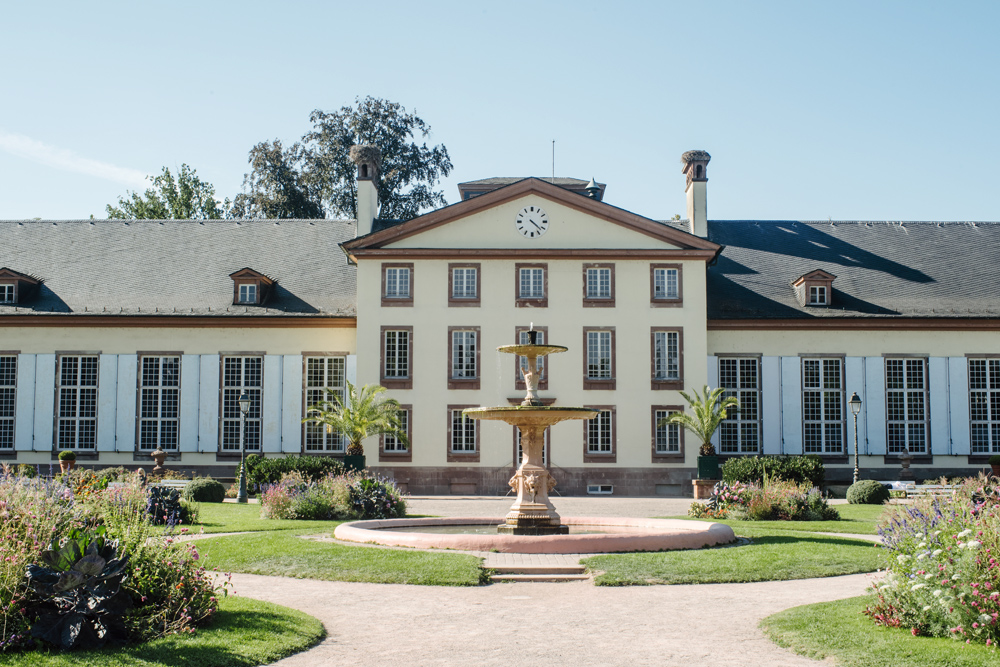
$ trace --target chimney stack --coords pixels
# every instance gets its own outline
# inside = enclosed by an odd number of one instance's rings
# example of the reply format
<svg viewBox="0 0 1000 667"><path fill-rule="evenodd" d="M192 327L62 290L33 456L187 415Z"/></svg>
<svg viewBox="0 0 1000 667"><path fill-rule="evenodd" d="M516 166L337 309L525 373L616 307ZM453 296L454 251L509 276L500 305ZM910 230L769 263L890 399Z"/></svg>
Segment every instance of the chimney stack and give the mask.
<svg viewBox="0 0 1000 667"><path fill-rule="evenodd" d="M363 236L371 233L374 220L378 213L378 186L381 161L381 152L377 147L366 145L355 145L350 148L350 158L357 166L357 229L356 236Z"/></svg>
<svg viewBox="0 0 1000 667"><path fill-rule="evenodd" d="M707 220L707 196L706 192L707 174L707 165L711 158L708 152L701 150L693 150L682 153L683 173L687 176L686 191L687 216L689 223L689 231L694 235L704 238L708 237Z"/></svg>

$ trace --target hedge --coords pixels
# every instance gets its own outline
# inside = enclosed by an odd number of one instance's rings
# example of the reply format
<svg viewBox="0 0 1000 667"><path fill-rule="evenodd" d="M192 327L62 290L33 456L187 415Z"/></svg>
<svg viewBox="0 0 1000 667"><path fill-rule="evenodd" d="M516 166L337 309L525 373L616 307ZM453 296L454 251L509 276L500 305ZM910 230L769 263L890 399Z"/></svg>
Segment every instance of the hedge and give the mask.
<svg viewBox="0 0 1000 667"><path fill-rule="evenodd" d="M825 471L821 458L812 454L803 456L769 456L735 457L729 459L722 465L722 478L727 483L739 482L761 484L766 477L770 479L780 479L802 483L808 482L817 487L823 484L825 477Z"/></svg>
<svg viewBox="0 0 1000 667"><path fill-rule="evenodd" d="M302 456L297 455L284 457L267 458L254 454L247 457L247 477L250 484L256 485L273 484L278 482L285 473L296 471L300 473L309 481L318 480L330 474L342 474L344 470L343 463L334 457Z"/></svg>

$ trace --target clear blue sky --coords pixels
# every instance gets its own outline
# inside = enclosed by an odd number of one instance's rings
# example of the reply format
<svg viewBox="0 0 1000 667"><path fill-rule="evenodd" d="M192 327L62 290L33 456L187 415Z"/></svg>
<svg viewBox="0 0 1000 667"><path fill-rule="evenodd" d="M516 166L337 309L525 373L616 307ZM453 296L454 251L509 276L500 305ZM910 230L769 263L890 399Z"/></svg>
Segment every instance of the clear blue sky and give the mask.
<svg viewBox="0 0 1000 667"><path fill-rule="evenodd" d="M708 190L710 219L998 220L1000 73L1000 2L609 2L325 2L28 2L6 3L0 30L0 219L105 217L104 207L160 169L188 163L224 197L239 191L251 145L275 137L291 143L308 130L311 109L335 109L368 94L400 102L432 125L432 142L446 144L456 169L442 186L449 203L457 200L456 182L494 176L549 175L552 140L556 140L556 174L608 182L606 201L652 218L685 213L679 154L692 148L711 152Z"/></svg>

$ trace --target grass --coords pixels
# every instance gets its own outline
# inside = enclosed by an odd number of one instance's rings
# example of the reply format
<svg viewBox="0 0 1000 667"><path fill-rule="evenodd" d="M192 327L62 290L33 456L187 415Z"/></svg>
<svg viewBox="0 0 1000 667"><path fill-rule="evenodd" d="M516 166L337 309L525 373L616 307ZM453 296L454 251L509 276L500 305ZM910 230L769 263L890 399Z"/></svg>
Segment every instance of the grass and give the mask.
<svg viewBox="0 0 1000 667"><path fill-rule="evenodd" d="M252 667L271 663L315 645L326 635L321 622L305 613L273 604L240 597L229 597L220 600L220 609L211 626L200 630L195 635L173 636L134 646L109 648L95 651L79 651L63 653L37 651L8 655L0 654L0 665L14 667L171 667L179 665L190 667Z"/></svg>
<svg viewBox="0 0 1000 667"><path fill-rule="evenodd" d="M768 636L778 644L813 659L834 662L842 667L975 667L1000 664L1000 657L995 649L989 649L982 645L967 645L961 641L945 638L913 637L909 630L879 627L860 613L867 601L868 597L857 597L838 601L804 606L789 609L764 619L761 625Z"/></svg>
<svg viewBox="0 0 1000 667"><path fill-rule="evenodd" d="M316 521L265 519L260 518L260 504L212 503L197 503L199 514L198 522L189 528L194 532L199 532L203 527L205 533L273 531L294 530L307 530L315 532L331 532L341 521Z"/></svg>
<svg viewBox="0 0 1000 667"><path fill-rule="evenodd" d="M769 521L711 520L715 522L730 525L738 534L743 535L740 531L743 527L761 528L786 531L849 533L854 534L877 534L877 521L890 505L835 505L837 510L841 517L840 521ZM679 519L692 519L686 516L677 516L668 518Z"/></svg>
<svg viewBox="0 0 1000 667"><path fill-rule="evenodd" d="M230 572L339 581L430 585L472 586L482 583L487 573L480 567L482 559L469 555L388 549L361 546L349 546L300 538L316 530L278 530L252 534L205 539L198 542L198 549L208 567Z"/></svg>

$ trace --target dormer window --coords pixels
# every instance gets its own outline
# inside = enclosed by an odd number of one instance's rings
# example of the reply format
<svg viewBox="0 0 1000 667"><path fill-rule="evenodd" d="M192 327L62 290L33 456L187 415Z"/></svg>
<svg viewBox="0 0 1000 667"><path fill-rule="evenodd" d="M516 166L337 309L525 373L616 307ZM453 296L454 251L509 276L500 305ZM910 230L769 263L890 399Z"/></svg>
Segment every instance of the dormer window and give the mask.
<svg viewBox="0 0 1000 667"><path fill-rule="evenodd" d="M11 282L9 283L0 283L0 304L12 304L16 302L16 288L15 283Z"/></svg>
<svg viewBox="0 0 1000 667"><path fill-rule="evenodd" d="M266 299L270 288L274 283L272 279L250 268L244 268L230 275L234 282L234 305L262 305Z"/></svg>
<svg viewBox="0 0 1000 667"><path fill-rule="evenodd" d="M24 297L35 287L40 283L39 279L5 268L0 268L0 305L10 305L19 303L24 301Z"/></svg>
<svg viewBox="0 0 1000 667"><path fill-rule="evenodd" d="M818 269L801 276L795 280L791 284L795 291L796 299L801 307L826 307L832 304L832 283L837 277L825 271Z"/></svg>

